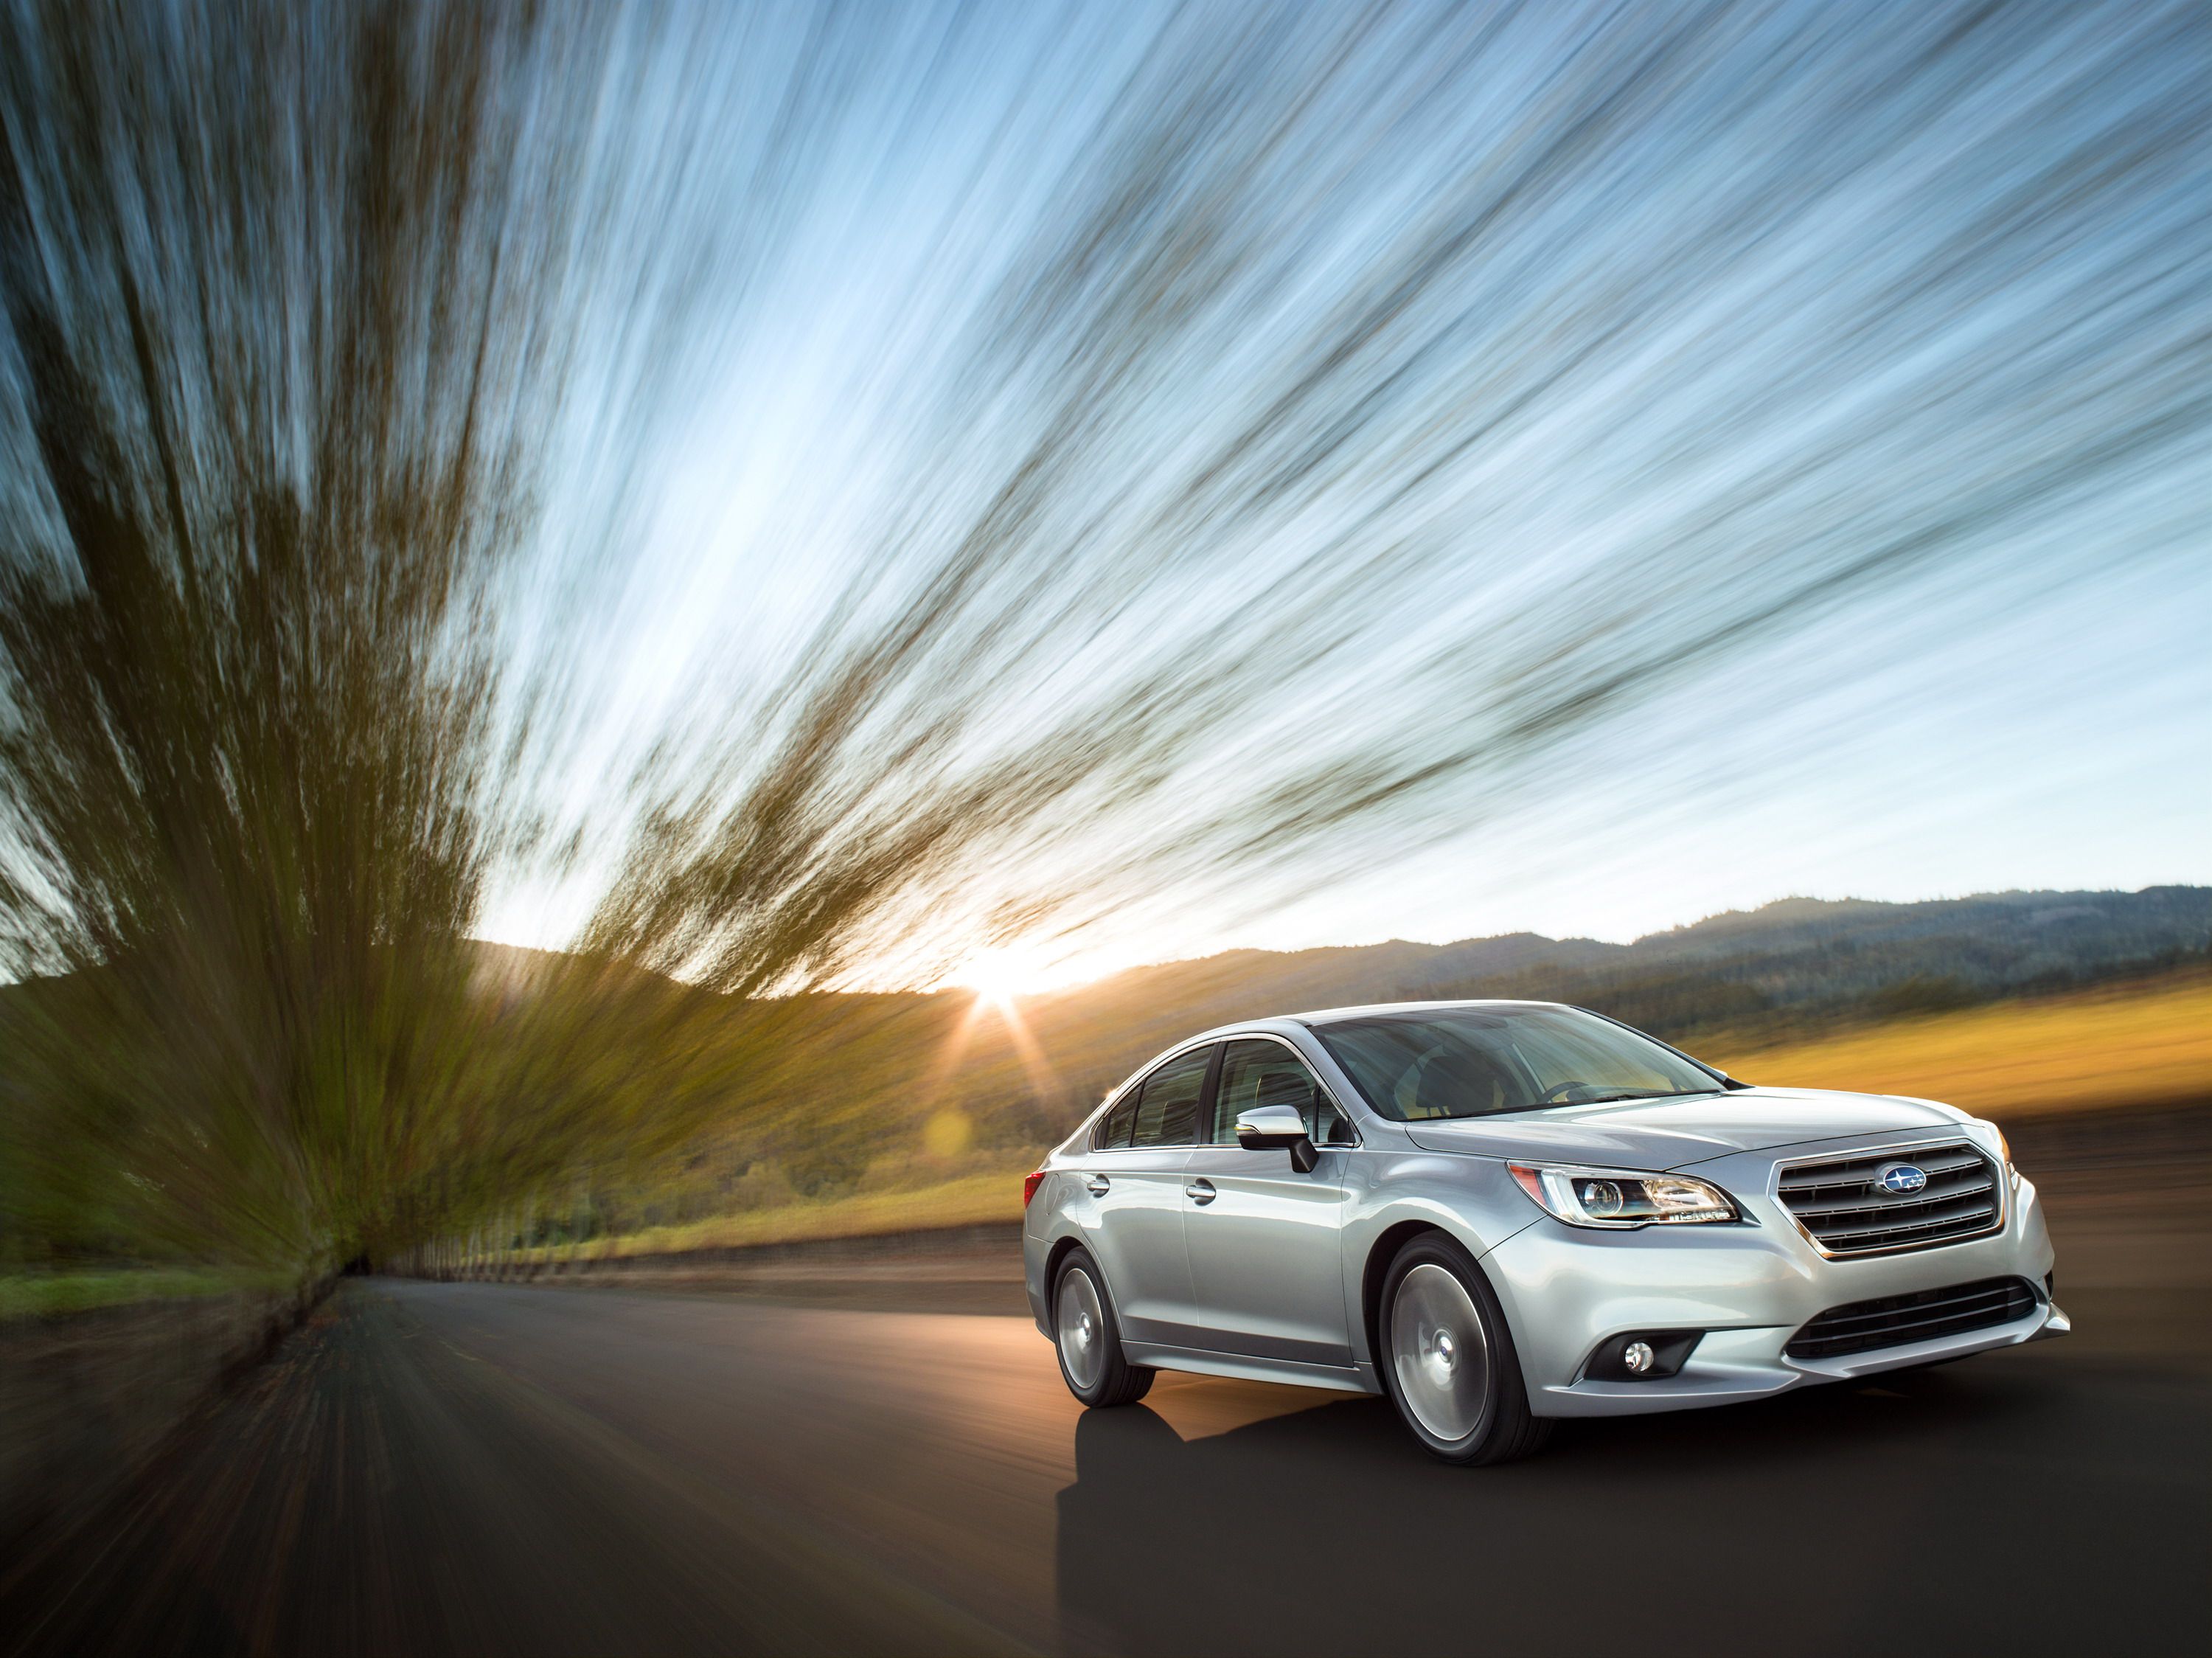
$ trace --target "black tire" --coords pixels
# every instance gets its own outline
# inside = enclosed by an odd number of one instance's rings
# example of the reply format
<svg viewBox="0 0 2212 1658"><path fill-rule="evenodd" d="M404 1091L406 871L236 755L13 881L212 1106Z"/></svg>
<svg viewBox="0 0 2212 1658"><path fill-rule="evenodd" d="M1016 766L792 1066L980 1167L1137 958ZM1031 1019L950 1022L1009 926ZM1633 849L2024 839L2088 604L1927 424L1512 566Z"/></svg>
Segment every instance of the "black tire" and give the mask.
<svg viewBox="0 0 2212 1658"><path fill-rule="evenodd" d="M1552 1422L1531 1413L1520 1362L1502 1308L1473 1257L1449 1235L1437 1231L1412 1239L1400 1249L1384 1280L1377 1319L1376 1368L1402 1422L1431 1454L1457 1466L1488 1466L1516 1460L1538 1451L1549 1437ZM1485 1359L1481 1382L1438 1383L1437 1376L1458 1374L1478 1330ZM1413 1283L1401 1306L1401 1292L1421 1268L1439 1269L1457 1284L1477 1327L1456 1328L1464 1320L1443 1280L1425 1276ZM1408 1335L1414 1353L1401 1358L1396 1321L1401 1317L1422 1320ZM1473 1414L1472 1423L1453 1436L1453 1410ZM1409 1400L1409 1379L1400 1375L1401 1362L1411 1368L1410 1387L1420 1398ZM1446 1303L1445 1311L1429 1318L1437 1301ZM1423 1421L1424 1408L1437 1421Z"/></svg>
<svg viewBox="0 0 2212 1658"><path fill-rule="evenodd" d="M1145 1396L1157 1375L1154 1368L1130 1364L1123 1354L1119 1326L1103 1275L1087 1252L1079 1247L1070 1251L1056 1269L1051 1301L1055 1350L1063 1378L1071 1393L1088 1408L1107 1408L1133 1404ZM1076 1334L1088 1315L1087 1334ZM1074 1364L1071 1366L1071 1346L1074 1349Z"/></svg>

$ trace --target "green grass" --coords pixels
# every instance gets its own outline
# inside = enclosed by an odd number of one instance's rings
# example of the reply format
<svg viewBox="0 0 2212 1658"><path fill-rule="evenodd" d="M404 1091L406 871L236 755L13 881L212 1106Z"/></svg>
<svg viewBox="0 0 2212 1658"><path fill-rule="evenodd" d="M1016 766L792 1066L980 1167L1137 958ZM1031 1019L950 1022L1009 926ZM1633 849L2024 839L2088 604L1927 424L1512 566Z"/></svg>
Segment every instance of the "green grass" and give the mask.
<svg viewBox="0 0 2212 1658"><path fill-rule="evenodd" d="M286 1282L270 1274L230 1273L196 1269L132 1269L0 1276L0 1321L75 1313L101 1308L283 1288Z"/></svg>

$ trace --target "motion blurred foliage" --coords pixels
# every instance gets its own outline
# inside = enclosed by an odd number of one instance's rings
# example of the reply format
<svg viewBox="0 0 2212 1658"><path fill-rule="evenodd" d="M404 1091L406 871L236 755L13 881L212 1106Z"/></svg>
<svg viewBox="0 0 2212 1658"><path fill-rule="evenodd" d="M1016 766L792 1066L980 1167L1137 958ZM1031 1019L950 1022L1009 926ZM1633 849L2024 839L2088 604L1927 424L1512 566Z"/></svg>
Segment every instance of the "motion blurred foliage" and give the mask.
<svg viewBox="0 0 2212 1658"><path fill-rule="evenodd" d="M158 1253L302 1266L442 1213L569 1151L584 1121L570 1096L535 1088L542 1054L477 991L470 928L489 866L527 832L509 816L487 605L527 522L535 443L564 373L562 324L584 208L577 172L594 27L471 9L93 6L14 5L0 15L0 280L9 338L0 588L0 964L23 980L0 999L6 1094L0 1249L23 1259Z"/></svg>
<svg viewBox="0 0 2212 1658"><path fill-rule="evenodd" d="M1439 5L988 8L102 4L5 0L0 47L0 1253L27 1263L152 1255L305 1268L466 1234L596 1225L615 1192L697 1187L706 1124L738 1146L713 1179L817 1196L865 1184L902 1145L949 1163L1039 1138L1123 1067L1147 1023L1024 1054L946 997L833 995L931 983L977 947L1202 910L1224 924L1619 771L1594 734L1790 631L1864 604L2009 593L1990 577L2027 536L2130 503L2142 535L2037 541L2037 584L2108 579L2117 559L2160 556L2206 424L2185 164L2207 118L2197 10L1928 5L1868 21L1817 8ZM706 552L671 535L672 461L755 399L752 371L825 316L861 335L853 382L760 398L758 459L716 455L708 481L775 495L741 563L747 607L817 584L782 630L671 662L617 633L634 591ZM516 956L473 943L495 887L580 890L571 950ZM901 227L888 303L854 228Z"/></svg>

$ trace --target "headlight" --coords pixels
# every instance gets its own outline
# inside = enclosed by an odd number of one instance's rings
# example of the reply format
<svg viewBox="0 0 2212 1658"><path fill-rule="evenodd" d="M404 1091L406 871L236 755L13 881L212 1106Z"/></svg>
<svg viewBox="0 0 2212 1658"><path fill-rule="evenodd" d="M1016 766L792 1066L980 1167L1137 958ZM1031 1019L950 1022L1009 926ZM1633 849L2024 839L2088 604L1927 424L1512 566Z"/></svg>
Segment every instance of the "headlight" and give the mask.
<svg viewBox="0 0 2212 1658"><path fill-rule="evenodd" d="M2002 1161L2010 1189L2016 1192L2021 1184L2022 1176L2012 1160L2008 1137L1993 1124L1990 1124L1997 1140Z"/></svg>
<svg viewBox="0 0 2212 1658"><path fill-rule="evenodd" d="M1511 1163L1508 1167L1512 1176L1532 1199L1556 1219L1577 1227L1626 1229L1654 1225L1735 1222L1741 1217L1736 1206L1726 1194L1706 1182L1678 1175L1572 1167L1550 1167Z"/></svg>

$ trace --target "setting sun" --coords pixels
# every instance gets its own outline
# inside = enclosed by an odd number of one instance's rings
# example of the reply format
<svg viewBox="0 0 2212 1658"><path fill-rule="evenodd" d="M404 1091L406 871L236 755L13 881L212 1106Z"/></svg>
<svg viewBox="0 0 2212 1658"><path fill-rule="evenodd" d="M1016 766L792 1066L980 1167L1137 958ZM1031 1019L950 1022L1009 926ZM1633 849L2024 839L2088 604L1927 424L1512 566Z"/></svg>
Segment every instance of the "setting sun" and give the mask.
<svg viewBox="0 0 2212 1658"><path fill-rule="evenodd" d="M980 953L956 974L956 982L974 991L979 1000L1002 1006L1036 989L1038 974L1036 965L1024 952L995 948Z"/></svg>

